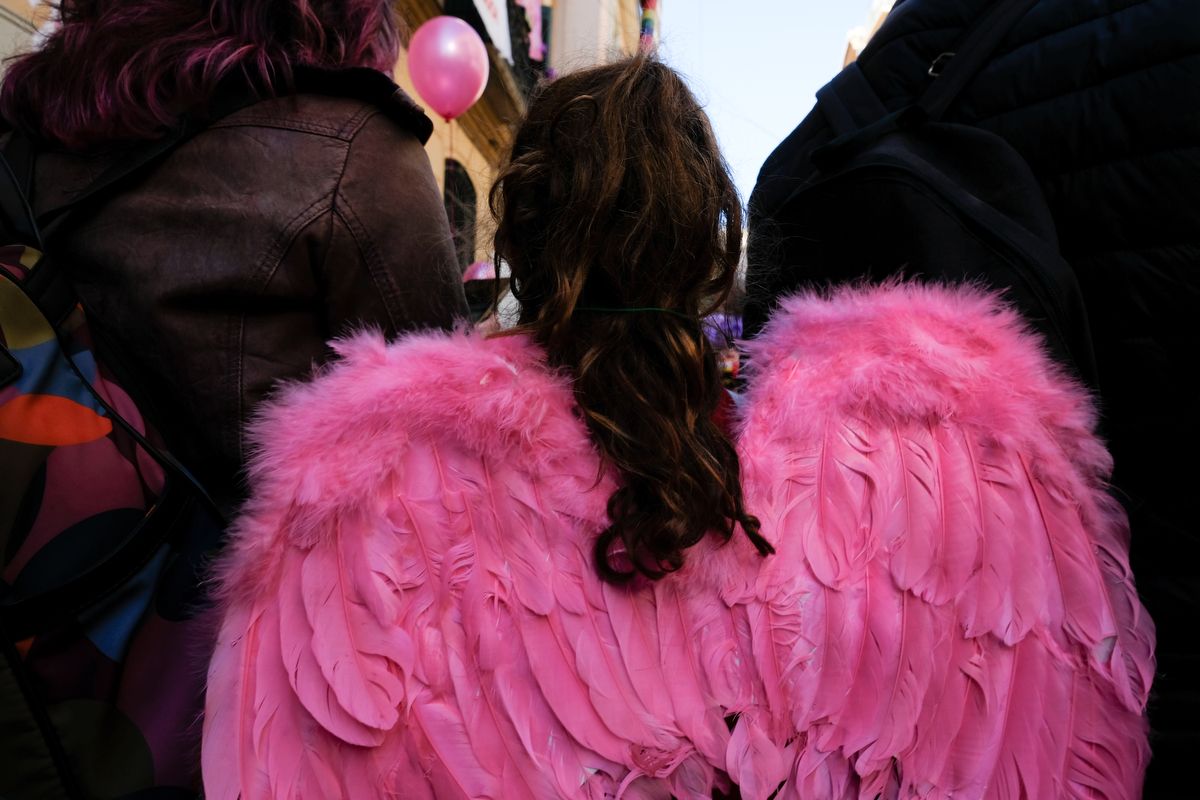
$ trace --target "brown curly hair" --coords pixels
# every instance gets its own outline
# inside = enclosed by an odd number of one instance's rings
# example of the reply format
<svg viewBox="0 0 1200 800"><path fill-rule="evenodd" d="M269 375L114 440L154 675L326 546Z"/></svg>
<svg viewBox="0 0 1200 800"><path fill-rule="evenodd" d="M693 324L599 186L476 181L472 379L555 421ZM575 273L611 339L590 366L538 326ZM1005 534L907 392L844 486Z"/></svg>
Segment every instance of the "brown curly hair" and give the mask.
<svg viewBox="0 0 1200 800"><path fill-rule="evenodd" d="M521 312L516 332L530 333L545 349L551 362L572 375L576 402L604 459L619 471L620 485L608 502L610 525L595 542L596 568L603 579L619 583L639 573L657 579L683 566L685 551L711 532L727 541L739 525L763 556L774 551L744 506L737 452L713 418L723 392L715 354L700 319L720 306L733 287L741 246L742 208L705 113L680 77L668 67L644 54L620 62L575 72L539 85L516 134L511 153L490 194L497 260L507 261Z"/></svg>

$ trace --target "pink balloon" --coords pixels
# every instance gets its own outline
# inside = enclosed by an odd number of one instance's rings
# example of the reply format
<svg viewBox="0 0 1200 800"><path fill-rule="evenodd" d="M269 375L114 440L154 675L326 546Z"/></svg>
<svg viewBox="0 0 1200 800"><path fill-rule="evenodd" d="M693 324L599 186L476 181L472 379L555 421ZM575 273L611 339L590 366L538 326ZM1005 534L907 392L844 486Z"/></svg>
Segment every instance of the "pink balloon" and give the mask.
<svg viewBox="0 0 1200 800"><path fill-rule="evenodd" d="M418 27L410 42L407 55L409 72L417 92L430 107L448 121L462 114L476 102L483 93L489 74L488 54L483 41L472 27L461 19L451 16L437 16Z"/></svg>

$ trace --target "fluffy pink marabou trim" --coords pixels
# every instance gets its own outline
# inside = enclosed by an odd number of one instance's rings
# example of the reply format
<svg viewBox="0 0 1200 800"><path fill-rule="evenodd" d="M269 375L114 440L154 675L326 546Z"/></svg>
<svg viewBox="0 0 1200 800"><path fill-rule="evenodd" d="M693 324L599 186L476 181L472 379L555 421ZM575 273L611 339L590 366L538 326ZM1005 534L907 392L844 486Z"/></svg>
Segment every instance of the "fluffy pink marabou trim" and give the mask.
<svg viewBox="0 0 1200 800"><path fill-rule="evenodd" d="M811 420L814 431L831 414L854 413L895 420L945 420L990 433L1023 452L1044 453L1050 448L1063 447L1075 467L1093 479L1107 478L1112 459L1095 435L1096 411L1088 394L1048 358L1037 335L1031 333L1019 315L990 293L970 287L897 284L880 287L844 289L830 295L804 293L785 300L762 335L747 345L751 356L749 409L766 420L792 414Z"/></svg>
<svg viewBox="0 0 1200 800"><path fill-rule="evenodd" d="M413 441L432 436L485 458L521 464L532 475L587 472L599 475L599 459L576 412L567 379L547 366L542 351L525 336L487 338L473 331L415 333L388 344L379 332L367 331L333 343L341 358L311 381L286 385L257 414L249 432L254 452L248 469L253 495L234 528L234 551L220 571L225 589L256 587L272 573L272 552L282 537L302 546L313 543L305 539L330 518L387 501L386 488ZM573 486L563 486L564 503L576 509L580 518L603 520L605 496L578 494ZM273 524L283 509L288 510L283 526Z"/></svg>

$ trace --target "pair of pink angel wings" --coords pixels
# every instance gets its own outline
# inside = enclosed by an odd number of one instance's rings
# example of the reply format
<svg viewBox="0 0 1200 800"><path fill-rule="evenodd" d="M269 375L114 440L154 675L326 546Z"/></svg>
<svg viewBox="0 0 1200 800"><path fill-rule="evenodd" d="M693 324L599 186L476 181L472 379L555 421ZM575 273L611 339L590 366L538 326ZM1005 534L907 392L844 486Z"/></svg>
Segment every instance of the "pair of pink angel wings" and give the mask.
<svg viewBox="0 0 1200 800"><path fill-rule="evenodd" d="M589 556L613 487L574 412L567 380L548 371L537 348L521 338L421 335L390 346L369 335L340 345L344 360L313 384L289 388L256 424L255 495L238 526L221 578L225 615L211 666L203 756L209 798L708 798L737 789L744 798L1136 798L1148 754L1143 710L1153 670L1153 629L1132 587L1123 515L1102 489L1107 462L1085 396L1054 372L1013 315L977 291L892 286L789 301L753 349L754 371L739 440L747 503L779 551L760 559L743 539L694 547L684 571L622 589L599 583Z"/></svg>

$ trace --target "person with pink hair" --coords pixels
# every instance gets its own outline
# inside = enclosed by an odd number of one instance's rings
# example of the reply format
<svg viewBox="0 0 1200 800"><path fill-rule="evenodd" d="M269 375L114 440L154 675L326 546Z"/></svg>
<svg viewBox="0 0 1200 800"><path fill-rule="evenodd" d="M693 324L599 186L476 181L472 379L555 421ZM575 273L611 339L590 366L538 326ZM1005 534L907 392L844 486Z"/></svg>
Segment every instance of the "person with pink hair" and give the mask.
<svg viewBox="0 0 1200 800"><path fill-rule="evenodd" d="M64 0L60 24L40 49L13 60L0 87L0 118L13 133L0 139L6 149L17 132L33 141L38 154L31 191L37 210L55 208L118 159L187 124L201 130L154 167L73 213L49 243L91 317L92 330L176 453L227 510L240 500L245 447L241 431L256 406L278 381L302 376L332 355L325 342L354 327L377 326L388 335L420 327L449 327L467 312L448 224L423 143L433 130L427 116L389 79L399 53L399 22L388 0Z"/></svg>
<svg viewBox="0 0 1200 800"><path fill-rule="evenodd" d="M749 350L749 389L731 433L714 419L725 390L703 319L721 305L736 279L743 209L704 112L678 74L643 55L561 77L538 87L492 192L496 256L508 265L521 316L511 331L414 334L392 344L371 333L338 341L341 358L312 383L289 386L253 425L252 495L219 572L223 619L210 671L202 760L210 800L281 798L716 798L839 800L878 798L1137 798L1149 754L1144 710L1153 668L1153 630L1129 574L1125 515L1104 489L1110 459L1094 432L1096 415L1085 393L1055 367L1016 313L976 288L894 285L788 298Z"/></svg>

